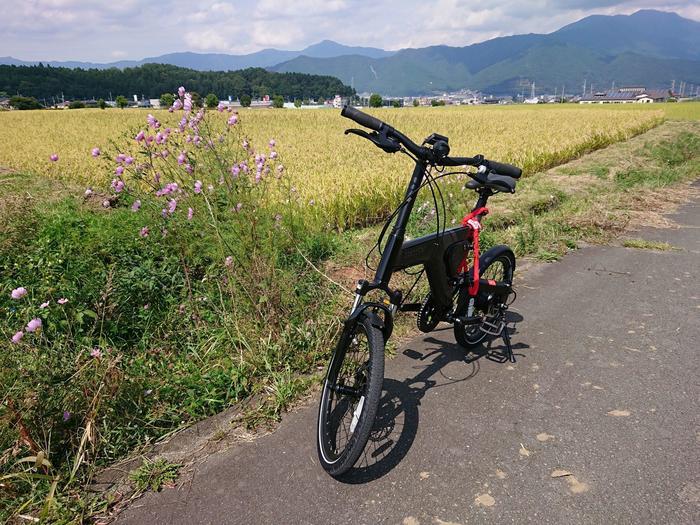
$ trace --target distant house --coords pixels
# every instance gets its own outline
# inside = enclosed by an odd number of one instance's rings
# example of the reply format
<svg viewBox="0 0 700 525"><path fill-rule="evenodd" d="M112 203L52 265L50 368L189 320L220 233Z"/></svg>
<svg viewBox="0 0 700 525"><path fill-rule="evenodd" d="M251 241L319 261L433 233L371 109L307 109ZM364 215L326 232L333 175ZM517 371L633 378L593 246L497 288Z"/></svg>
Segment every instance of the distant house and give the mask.
<svg viewBox="0 0 700 525"><path fill-rule="evenodd" d="M10 109L10 107L9 98L0 98L0 109Z"/></svg>
<svg viewBox="0 0 700 525"><path fill-rule="evenodd" d="M650 90L640 87L624 87L614 91L604 91L586 94L579 101L580 104L606 104L649 103L666 101L670 96L669 91L663 90Z"/></svg>

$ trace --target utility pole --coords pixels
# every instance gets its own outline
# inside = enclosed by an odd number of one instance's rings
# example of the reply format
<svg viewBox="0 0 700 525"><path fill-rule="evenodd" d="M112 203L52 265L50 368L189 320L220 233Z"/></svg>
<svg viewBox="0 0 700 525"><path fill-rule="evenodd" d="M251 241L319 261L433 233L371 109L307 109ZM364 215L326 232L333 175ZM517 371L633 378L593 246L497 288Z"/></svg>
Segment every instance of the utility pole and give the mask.
<svg viewBox="0 0 700 525"><path fill-rule="evenodd" d="M676 79L672 80L671 92L674 93L675 91L675 80Z"/></svg>
<svg viewBox="0 0 700 525"><path fill-rule="evenodd" d="M584 79L583 89L583 93L582 93L585 97L586 91L586 85L587 79Z"/></svg>

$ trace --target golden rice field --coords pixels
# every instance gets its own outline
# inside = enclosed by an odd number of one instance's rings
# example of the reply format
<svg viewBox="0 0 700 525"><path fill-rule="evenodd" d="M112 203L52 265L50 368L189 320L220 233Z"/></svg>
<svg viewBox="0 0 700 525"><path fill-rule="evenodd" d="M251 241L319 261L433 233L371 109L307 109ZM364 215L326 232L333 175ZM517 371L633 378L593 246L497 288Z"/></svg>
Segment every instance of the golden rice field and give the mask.
<svg viewBox="0 0 700 525"><path fill-rule="evenodd" d="M640 133L662 122L668 109L670 118L694 114L696 104L684 104L682 108L628 106L624 107L542 106L410 108L373 110L374 115L390 123L418 142L433 132L448 135L453 155L472 155L480 153L488 158L513 163L524 168L526 175L579 156L585 152ZM404 187L411 165L407 156L385 154L360 138L343 134L344 129L355 124L339 116L339 110L241 110L240 115L244 131L254 145L264 146L270 138L274 138L289 175L302 196L319 204L337 224L356 224L383 213L397 200ZM107 148L111 140L122 143L124 133L144 126L148 111L142 110L95 110L8 112L0 113L0 165L31 173L65 178L83 184L109 184L110 174L98 170L89 152L94 147ZM174 124L176 117L164 111L153 111L154 115L166 124ZM48 161L52 152L60 155L60 161L55 163Z"/></svg>

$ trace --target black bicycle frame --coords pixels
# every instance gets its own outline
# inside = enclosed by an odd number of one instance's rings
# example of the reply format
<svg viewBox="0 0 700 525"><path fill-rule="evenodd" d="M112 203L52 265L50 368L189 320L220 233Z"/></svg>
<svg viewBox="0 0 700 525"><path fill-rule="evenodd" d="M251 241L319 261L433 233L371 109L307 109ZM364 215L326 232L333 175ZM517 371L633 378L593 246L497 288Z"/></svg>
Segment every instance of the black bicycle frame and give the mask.
<svg viewBox="0 0 700 525"><path fill-rule="evenodd" d="M416 239L404 242L406 227L420 188L424 180L427 163L419 160L416 164L407 189L405 198L388 238L373 281L359 280L356 290L356 296L352 311L356 311L363 297L372 290L380 289L387 293L392 308L390 313L393 314L401 303L402 295L400 291L391 290L389 283L393 272L422 264L425 268L431 290L439 306L448 306L452 303L454 283L449 282L455 277L457 267L471 248L469 229L465 227L452 228ZM481 191L475 209L486 205L490 192Z"/></svg>

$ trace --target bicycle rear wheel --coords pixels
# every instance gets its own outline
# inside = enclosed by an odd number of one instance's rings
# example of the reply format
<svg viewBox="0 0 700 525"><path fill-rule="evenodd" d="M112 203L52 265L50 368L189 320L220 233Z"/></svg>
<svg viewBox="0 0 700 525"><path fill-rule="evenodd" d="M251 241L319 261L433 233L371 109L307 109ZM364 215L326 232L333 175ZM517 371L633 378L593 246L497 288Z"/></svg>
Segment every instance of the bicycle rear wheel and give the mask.
<svg viewBox="0 0 700 525"><path fill-rule="evenodd" d="M489 334L482 329L483 324L493 312L494 305L506 301L507 297L492 296L486 301L477 299L473 316L479 315L483 319L481 323L463 325L455 322L454 329L455 339L460 346L467 348L474 348L483 342ZM498 255L487 264L480 268L480 278L512 284L515 264L512 252L508 251ZM459 290L457 313L464 316L467 312L469 297L467 287L466 286Z"/></svg>
<svg viewBox="0 0 700 525"><path fill-rule="evenodd" d="M317 436L317 446L320 463L331 476L338 477L347 472L357 461L368 440L374 421L381 394L384 371L384 342L381 330L373 325L370 318L363 313L354 325L344 329L330 363L323 386L319 408Z"/></svg>

